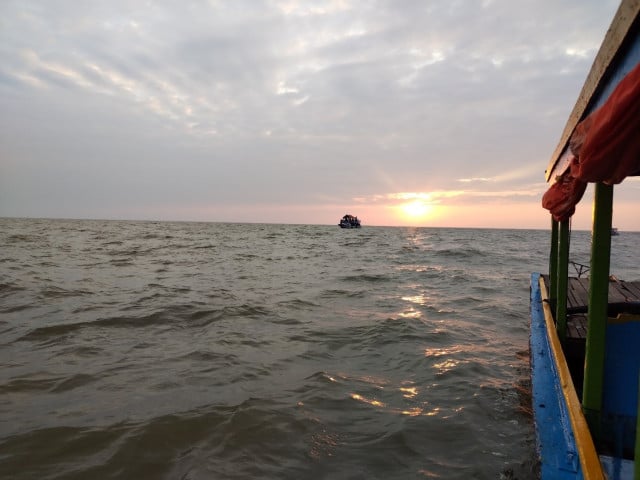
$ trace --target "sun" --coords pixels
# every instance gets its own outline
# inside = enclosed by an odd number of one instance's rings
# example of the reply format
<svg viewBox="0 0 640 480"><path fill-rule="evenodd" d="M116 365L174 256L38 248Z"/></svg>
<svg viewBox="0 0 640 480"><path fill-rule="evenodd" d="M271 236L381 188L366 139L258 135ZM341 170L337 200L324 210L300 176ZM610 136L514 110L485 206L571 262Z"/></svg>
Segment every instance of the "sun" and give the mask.
<svg viewBox="0 0 640 480"><path fill-rule="evenodd" d="M400 205L399 208L402 216L407 220L413 221L422 220L430 216L434 209L433 205L424 202L420 200L413 200L413 201Z"/></svg>

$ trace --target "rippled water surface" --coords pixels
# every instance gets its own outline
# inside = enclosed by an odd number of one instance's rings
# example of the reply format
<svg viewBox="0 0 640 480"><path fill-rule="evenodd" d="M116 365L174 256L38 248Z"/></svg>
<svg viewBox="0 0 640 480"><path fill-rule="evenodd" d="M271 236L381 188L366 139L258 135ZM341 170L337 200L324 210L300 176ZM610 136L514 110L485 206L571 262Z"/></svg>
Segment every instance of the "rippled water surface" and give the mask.
<svg viewBox="0 0 640 480"><path fill-rule="evenodd" d="M86 478L283 479L532 478L535 470L533 433L524 386L528 373L528 284L530 271L546 271L547 235L546 231L380 228L345 230L330 226L0 219L0 478ZM613 266L625 274L638 233L616 236L621 253ZM588 233L574 234L578 261L588 258Z"/></svg>

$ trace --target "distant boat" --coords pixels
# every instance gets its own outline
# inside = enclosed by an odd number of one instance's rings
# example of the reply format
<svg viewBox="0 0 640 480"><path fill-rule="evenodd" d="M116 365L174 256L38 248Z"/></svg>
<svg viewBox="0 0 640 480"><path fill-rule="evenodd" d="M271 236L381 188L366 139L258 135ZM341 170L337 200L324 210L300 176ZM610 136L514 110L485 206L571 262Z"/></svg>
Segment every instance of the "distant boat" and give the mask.
<svg viewBox="0 0 640 480"><path fill-rule="evenodd" d="M361 223L359 219L355 216L348 214L347 214L343 216L338 225L342 228L361 228Z"/></svg>
<svg viewBox="0 0 640 480"><path fill-rule="evenodd" d="M618 228L614 227L612 227L611 230L611 236L618 236L619 234Z"/></svg>

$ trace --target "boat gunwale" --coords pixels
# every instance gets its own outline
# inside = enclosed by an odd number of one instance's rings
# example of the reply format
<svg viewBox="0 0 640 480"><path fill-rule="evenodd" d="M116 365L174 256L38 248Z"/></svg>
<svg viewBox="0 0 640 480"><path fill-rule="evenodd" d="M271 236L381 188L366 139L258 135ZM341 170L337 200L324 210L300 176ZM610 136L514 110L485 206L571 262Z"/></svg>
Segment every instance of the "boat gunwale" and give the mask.
<svg viewBox="0 0 640 480"><path fill-rule="evenodd" d="M606 478L585 417L573 383L569 369L555 326L547 288L542 275L538 275L538 288L540 292L546 334L553 361L558 377L560 387L572 429L576 448L580 464L582 476L585 480L593 480Z"/></svg>

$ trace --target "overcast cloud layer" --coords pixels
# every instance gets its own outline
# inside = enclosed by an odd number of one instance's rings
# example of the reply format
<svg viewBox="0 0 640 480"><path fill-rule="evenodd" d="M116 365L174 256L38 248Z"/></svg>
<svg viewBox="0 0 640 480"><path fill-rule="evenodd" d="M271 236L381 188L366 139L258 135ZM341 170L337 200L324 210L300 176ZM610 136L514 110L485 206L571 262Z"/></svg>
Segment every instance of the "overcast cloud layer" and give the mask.
<svg viewBox="0 0 640 480"><path fill-rule="evenodd" d="M524 220L520 227L548 224L539 203L544 187L543 172L619 2L610 0L360 1L175 1L0 1L0 216L277 221L296 223L333 223L349 209L364 211L380 224L386 217L372 213L411 197L436 204L535 205L540 218Z"/></svg>

